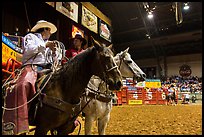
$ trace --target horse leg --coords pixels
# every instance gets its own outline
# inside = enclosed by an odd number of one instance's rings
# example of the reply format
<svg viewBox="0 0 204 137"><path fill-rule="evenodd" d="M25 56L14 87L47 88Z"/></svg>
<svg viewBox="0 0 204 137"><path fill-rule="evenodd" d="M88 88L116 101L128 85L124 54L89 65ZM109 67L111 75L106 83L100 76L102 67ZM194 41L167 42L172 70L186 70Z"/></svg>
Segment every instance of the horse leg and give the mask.
<svg viewBox="0 0 204 137"><path fill-rule="evenodd" d="M85 129L85 135L91 135L92 124L94 121L94 117L93 117L86 115L85 117L85 121L84 125Z"/></svg>
<svg viewBox="0 0 204 137"><path fill-rule="evenodd" d="M52 129L53 130L50 130L51 135L57 135L56 130Z"/></svg>
<svg viewBox="0 0 204 137"><path fill-rule="evenodd" d="M46 129L36 126L35 132L34 135L47 135L47 132L50 130Z"/></svg>
<svg viewBox="0 0 204 137"><path fill-rule="evenodd" d="M54 129L50 130L51 135L68 135L68 131L65 129L66 130L57 129Z"/></svg>
<svg viewBox="0 0 204 137"><path fill-rule="evenodd" d="M98 119L98 131L99 135L105 135L105 130L107 126L107 124L109 121L110 117L110 113L107 114L107 115L103 117Z"/></svg>
<svg viewBox="0 0 204 137"><path fill-rule="evenodd" d="M57 135L68 135L69 133L69 131L65 130L57 130Z"/></svg>
<svg viewBox="0 0 204 137"><path fill-rule="evenodd" d="M65 130L65 128L61 129L57 129L56 132L57 130L57 135L68 135L74 131L75 127L74 126L70 127L72 125L68 125L68 128L67 126Z"/></svg>
<svg viewBox="0 0 204 137"><path fill-rule="evenodd" d="M66 130L57 129L53 129L51 130L50 131L51 135L68 135L68 131Z"/></svg>
<svg viewBox="0 0 204 137"><path fill-rule="evenodd" d="M56 128L52 130L51 131L52 136L54 133L53 131L57 131L57 135L67 135L71 133L75 130L76 127L74 122L72 122L76 120L70 121L68 120L67 122L59 127Z"/></svg>

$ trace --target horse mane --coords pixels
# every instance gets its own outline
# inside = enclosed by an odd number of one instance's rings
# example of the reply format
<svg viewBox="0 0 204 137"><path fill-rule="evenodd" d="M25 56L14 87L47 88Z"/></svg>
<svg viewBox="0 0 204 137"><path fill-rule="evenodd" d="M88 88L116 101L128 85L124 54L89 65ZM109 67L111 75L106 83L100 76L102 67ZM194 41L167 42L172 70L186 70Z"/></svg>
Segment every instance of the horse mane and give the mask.
<svg viewBox="0 0 204 137"><path fill-rule="evenodd" d="M90 70L90 66L95 58L96 52L97 54L95 47L92 47L87 49L81 53L77 55L73 58L68 61L62 68L53 73L53 74L50 80L44 90L47 94L52 94L54 95L59 94L56 96L63 96L60 94L64 94L65 93L61 93L65 91L68 92L73 96L77 96L77 94L73 94L72 92L75 92L73 88L74 87L78 89L80 89L80 91L83 91L82 87L86 87L87 84L92 74ZM58 86L58 84L61 89L62 92L56 93L53 92L55 92L54 89ZM75 85L77 84L80 86L72 86Z"/></svg>
<svg viewBox="0 0 204 137"><path fill-rule="evenodd" d="M86 60L90 58L91 59L94 55L93 53L92 56L90 56L91 52L92 54L94 50L94 47L90 47L92 48L88 48L79 54L78 54L74 57L67 61L67 63L63 65L61 69L58 70L54 73L52 78L51 79L51 80L55 80L59 78L60 77L62 76L60 75L64 75L64 76L68 74L65 72L72 72L70 73L78 72L79 72L81 68L78 67L81 65L78 65L85 61ZM69 78L70 76L70 75L69 73Z"/></svg>

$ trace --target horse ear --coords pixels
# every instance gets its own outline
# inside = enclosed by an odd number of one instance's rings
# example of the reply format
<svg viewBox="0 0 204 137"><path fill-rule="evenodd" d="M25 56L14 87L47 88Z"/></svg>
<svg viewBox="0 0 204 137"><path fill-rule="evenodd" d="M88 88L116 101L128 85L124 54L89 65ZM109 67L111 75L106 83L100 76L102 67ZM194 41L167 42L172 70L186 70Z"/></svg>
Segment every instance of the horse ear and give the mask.
<svg viewBox="0 0 204 137"><path fill-rule="evenodd" d="M90 37L91 45L94 46L94 39L93 41L94 38L92 36Z"/></svg>
<svg viewBox="0 0 204 137"><path fill-rule="evenodd" d="M128 53L129 47L123 52Z"/></svg>
<svg viewBox="0 0 204 137"><path fill-rule="evenodd" d="M93 45L98 51L102 51L103 49L103 48L98 41L96 41L91 35L91 40L93 44Z"/></svg>
<svg viewBox="0 0 204 137"><path fill-rule="evenodd" d="M113 44L111 44L107 47L112 50L113 46Z"/></svg>
<svg viewBox="0 0 204 137"><path fill-rule="evenodd" d="M114 56L116 53L114 49L113 44L111 44L107 47L113 52Z"/></svg>
<svg viewBox="0 0 204 137"><path fill-rule="evenodd" d="M123 51L122 52L121 56L124 57L125 57L125 54L128 53L129 47L125 50Z"/></svg>

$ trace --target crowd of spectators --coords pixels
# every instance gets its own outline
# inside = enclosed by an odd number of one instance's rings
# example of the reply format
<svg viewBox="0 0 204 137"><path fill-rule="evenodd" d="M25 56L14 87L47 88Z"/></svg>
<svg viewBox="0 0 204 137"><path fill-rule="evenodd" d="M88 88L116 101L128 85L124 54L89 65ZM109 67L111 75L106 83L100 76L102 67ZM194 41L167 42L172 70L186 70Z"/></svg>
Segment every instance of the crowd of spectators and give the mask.
<svg viewBox="0 0 204 137"><path fill-rule="evenodd" d="M169 89L169 87L173 85L176 89L177 88L178 93L179 92L184 92L197 93L201 93L202 95L202 77L192 76L187 77L185 78L180 76L174 75L175 76L168 77L166 81L162 81L161 83L163 88L165 88Z"/></svg>

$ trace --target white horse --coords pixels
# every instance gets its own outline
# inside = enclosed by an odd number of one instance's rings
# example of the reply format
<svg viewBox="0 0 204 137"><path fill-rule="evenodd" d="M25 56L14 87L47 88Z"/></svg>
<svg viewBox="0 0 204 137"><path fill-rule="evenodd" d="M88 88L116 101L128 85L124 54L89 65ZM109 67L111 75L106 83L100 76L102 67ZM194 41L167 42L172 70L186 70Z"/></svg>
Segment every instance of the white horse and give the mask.
<svg viewBox="0 0 204 137"><path fill-rule="evenodd" d="M105 130L109 121L110 117L110 113L112 108L112 98L111 96L112 92L111 90L107 90L107 84L99 78L95 76L92 76L87 86L86 90L86 94L82 98L81 105L82 109L84 107L83 111L85 114L85 125L84 123L85 131L85 135L90 135L91 133L92 125L94 121L98 121L98 131L99 135L105 135ZM122 75L124 78L128 77L132 77L137 78L138 81L144 81L146 76L145 74L131 58L130 54L128 52L129 48L127 48L127 49L117 54L114 58Z"/></svg>

